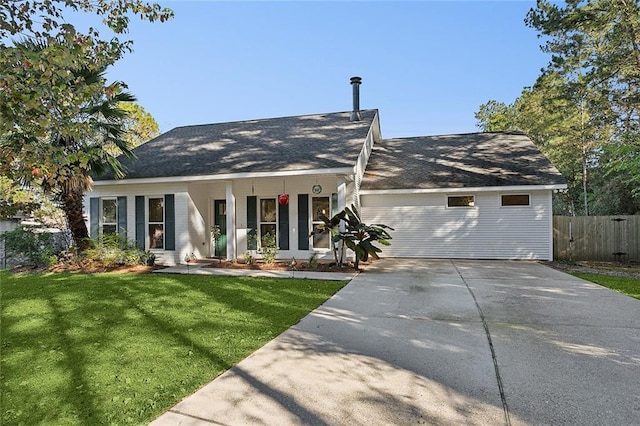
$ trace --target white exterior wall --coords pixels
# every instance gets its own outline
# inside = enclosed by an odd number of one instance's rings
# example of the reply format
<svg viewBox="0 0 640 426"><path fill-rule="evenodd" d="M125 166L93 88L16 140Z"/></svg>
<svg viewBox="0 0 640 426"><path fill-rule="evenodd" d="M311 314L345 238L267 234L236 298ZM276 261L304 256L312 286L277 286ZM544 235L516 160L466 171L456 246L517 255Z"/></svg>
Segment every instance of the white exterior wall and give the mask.
<svg viewBox="0 0 640 426"><path fill-rule="evenodd" d="M217 181L219 182L195 183L189 183L187 188L190 197L189 212L189 243L196 257L203 258L213 256L213 245L211 239L210 229L213 224L213 200L226 200L226 181Z"/></svg>
<svg viewBox="0 0 640 426"><path fill-rule="evenodd" d="M142 196L149 197L175 194L175 251L151 249L156 255L156 260L158 264L172 265L180 263L185 256L194 250L190 240L189 218L192 212L191 206L192 202L186 185L181 183L165 184L129 184L105 185L95 186L93 190L85 195L84 204L88 228L90 223L89 198L96 197L101 198L123 196L127 196L127 234L129 240L135 240L135 196ZM148 238L145 238L146 249L149 249Z"/></svg>
<svg viewBox="0 0 640 426"><path fill-rule="evenodd" d="M532 259L551 260L553 255L552 243L552 204L550 190L507 192L471 192L415 194L373 194L361 195L363 222L368 223L380 223L393 227L391 246L382 248L384 257L468 258L477 259ZM500 195L530 193L530 206L502 207ZM475 195L475 207L465 207L447 208L447 195Z"/></svg>
<svg viewBox="0 0 640 426"><path fill-rule="evenodd" d="M308 176L281 178L265 178L176 183L99 185L85 196L85 210L88 227L90 222L88 205L91 197L112 197L127 196L127 235L130 240L135 240L135 196L161 196L167 194L175 194L175 214L176 250L151 250L157 255L157 263L168 265L183 263L186 255L194 254L200 259L212 256L213 252L210 230L213 223L213 201L227 199L227 185L230 185L235 201L235 217L227 221L235 226L236 243L227 245L227 257L233 259L242 258L247 249L247 196L253 195L259 198L274 198L283 193L289 194L289 250L280 250L277 258L307 260L313 252L317 253L319 259L333 259L332 250L322 249L298 250L298 194L308 194L310 204L312 196L323 196L330 197L334 193L338 193L339 184L350 181L343 176L329 175L327 176ZM353 183L344 185L345 200L338 202L344 205L353 194ZM322 186L321 194L312 194L312 187L317 184ZM234 233L227 225L227 237L229 242ZM312 229L311 218L308 217L308 229ZM227 214L234 212L227 204ZM259 258L258 254L253 250L252 255ZM148 238L144 239L148 250Z"/></svg>

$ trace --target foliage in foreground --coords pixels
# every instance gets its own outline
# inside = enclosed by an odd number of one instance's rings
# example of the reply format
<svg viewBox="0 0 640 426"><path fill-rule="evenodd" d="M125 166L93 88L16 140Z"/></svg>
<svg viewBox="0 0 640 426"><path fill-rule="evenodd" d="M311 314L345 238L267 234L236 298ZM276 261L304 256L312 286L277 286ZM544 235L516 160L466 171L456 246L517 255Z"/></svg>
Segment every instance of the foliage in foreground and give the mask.
<svg viewBox="0 0 640 426"><path fill-rule="evenodd" d="M580 273L573 273L572 275L595 283L629 296L640 300L640 278L612 276L596 274Z"/></svg>
<svg viewBox="0 0 640 426"><path fill-rule="evenodd" d="M124 91L126 84L122 82L107 82L104 72L126 53L132 51L132 41L119 38L128 31L130 19L136 15L144 20L162 22L173 17L173 11L143 0L98 1L86 0L0 1L0 157L0 174L10 179L16 188L41 188L48 195L58 200L67 217L68 225L78 250L85 250L88 235L82 214L82 194L91 185L91 176L109 169L116 174L122 170L114 153L116 149L126 154L130 152L124 133L128 129L124 121L128 114L117 106L123 102L134 101L133 97ZM98 29L101 25L94 25L83 33L71 22L74 12L82 12L102 18L102 25L112 36L102 37ZM27 193L9 192L7 201L24 203Z"/></svg>
<svg viewBox="0 0 640 426"><path fill-rule="evenodd" d="M55 254L52 234L45 232L35 232L31 227L19 227L14 230L5 232L0 235L0 239L4 240L6 257L9 259L9 263L16 262L21 262L38 267L47 267L56 263L57 259Z"/></svg>
<svg viewBox="0 0 640 426"><path fill-rule="evenodd" d="M343 210L330 218L320 212L319 218L323 223L315 230L310 233L311 238L317 233L327 233L330 235L334 256L336 263L342 266L345 246L354 252L355 256L354 268L359 269L359 261L366 262L370 256L375 259L379 259L378 255L382 250L373 243L378 243L386 246L390 245L391 236L387 230L392 230L394 229L383 224L374 224L368 225L361 221L360 214L353 204L351 208L347 207ZM339 257L338 255L339 250L341 252ZM341 242L341 247L337 245Z"/></svg>
<svg viewBox="0 0 640 426"><path fill-rule="evenodd" d="M68 264L82 264L110 268L122 265L144 265L153 266L155 259L154 253L140 249L134 242L119 234L106 234L90 240L89 249L77 254L72 247L65 251L60 241L55 241L53 234L36 228L23 226L14 230L3 233L0 237L5 243L5 248L9 266L19 265L37 267L50 267L61 261Z"/></svg>
<svg viewBox="0 0 640 426"><path fill-rule="evenodd" d="M185 275L49 274L12 275L0 271L1 299L1 403L0 424L55 424L76 425L99 424L146 424L178 401L218 375L294 324L343 286L343 282L318 281L291 279L258 279Z"/></svg>
<svg viewBox="0 0 640 426"><path fill-rule="evenodd" d="M550 61L533 85L524 89L521 95L510 105L493 100L482 105L476 115L478 126L484 131L524 131L548 157L568 181L568 192L554 197L556 214L602 215L621 214L636 214L640 209L640 2L621 0L574 0L563 2L539 0L529 12L525 20L526 25L536 30L544 42L540 49L550 55Z"/></svg>
<svg viewBox="0 0 640 426"><path fill-rule="evenodd" d="M80 259L99 264L106 267L111 267L119 265L137 265L139 264L153 266L155 259L155 254L149 251L145 251L137 247L136 243L119 234L107 234L91 240L90 248L80 254Z"/></svg>

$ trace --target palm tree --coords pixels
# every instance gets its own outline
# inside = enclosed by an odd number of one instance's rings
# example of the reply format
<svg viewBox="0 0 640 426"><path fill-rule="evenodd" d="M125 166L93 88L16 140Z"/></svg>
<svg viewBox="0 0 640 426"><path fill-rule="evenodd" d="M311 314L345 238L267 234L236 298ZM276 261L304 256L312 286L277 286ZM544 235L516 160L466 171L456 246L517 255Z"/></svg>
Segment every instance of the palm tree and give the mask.
<svg viewBox="0 0 640 426"><path fill-rule="evenodd" d="M87 65L82 65L69 69L67 85L69 90L78 93L79 104L70 110L75 112L71 118L63 113L65 106L57 105L55 95L48 98L44 95L41 101L49 104L54 123L47 139L39 141L41 150L44 156L39 160L48 164L48 173L30 171L34 179L42 179L41 184L44 190L60 203L75 244L80 252L91 246L87 228L83 215L83 194L92 187L92 175L100 175L108 171L118 178L124 177L124 170L116 157L118 152L130 157L134 156L125 138L124 120L128 112L118 107L119 103L134 102L136 97L124 91L122 84L118 82L107 84L105 74L106 66L97 66L86 61ZM25 40L15 44L17 48L37 53L47 48L48 44L41 41Z"/></svg>

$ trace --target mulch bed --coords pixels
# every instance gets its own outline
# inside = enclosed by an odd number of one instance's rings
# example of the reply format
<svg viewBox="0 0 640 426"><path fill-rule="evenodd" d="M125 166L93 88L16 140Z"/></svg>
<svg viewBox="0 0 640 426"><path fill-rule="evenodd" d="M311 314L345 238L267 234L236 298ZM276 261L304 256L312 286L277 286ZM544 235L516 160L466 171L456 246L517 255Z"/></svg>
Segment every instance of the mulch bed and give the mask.
<svg viewBox="0 0 640 426"><path fill-rule="evenodd" d="M152 266L138 265L123 265L107 266L94 262L85 262L75 263L69 262L67 263L60 263L48 268L39 268L27 265L21 265L10 269L11 273L22 273L51 272L58 273L63 272L86 273L132 273L136 274L149 273L155 270L165 268L165 266L157 265ZM278 261L273 264L265 264L261 260L249 265L243 263L212 259L199 259L196 264L207 264L201 267L208 268L239 269L248 270L259 270L292 271L293 269L290 261ZM306 262L296 262L295 271L334 272L351 273L356 271L352 263L346 263L341 267L332 262L319 262L317 266L313 267ZM366 264L367 263L360 263L360 273Z"/></svg>
<svg viewBox="0 0 640 426"><path fill-rule="evenodd" d="M345 263L342 268L334 262L319 262L317 266L313 267L306 262L296 262L295 267L292 266L290 261L278 261L272 264L266 264L261 261L255 262L249 265L244 263L227 261L228 260L207 260L208 264L204 268L242 269L245 270L263 270L286 271L290 271L294 270L299 271L326 272L340 272L345 273L357 272L351 263ZM361 262L360 267L361 272L364 265ZM202 259L199 263L204 262Z"/></svg>
<svg viewBox="0 0 640 426"><path fill-rule="evenodd" d="M635 278L640 278L640 263L632 262L607 262L585 261L577 261L573 262L565 261L555 261L553 262L544 262L544 264L550 267L566 272L588 273L612 276L630 277Z"/></svg>
<svg viewBox="0 0 640 426"><path fill-rule="evenodd" d="M40 267L36 267L29 265L18 265L9 270L13 273L27 273L50 272L59 273L63 272L82 273L129 273L138 274L149 273L157 269L163 269L163 266L127 265L121 265L107 266L97 263L89 263L83 262L81 263L60 263L48 268Z"/></svg>

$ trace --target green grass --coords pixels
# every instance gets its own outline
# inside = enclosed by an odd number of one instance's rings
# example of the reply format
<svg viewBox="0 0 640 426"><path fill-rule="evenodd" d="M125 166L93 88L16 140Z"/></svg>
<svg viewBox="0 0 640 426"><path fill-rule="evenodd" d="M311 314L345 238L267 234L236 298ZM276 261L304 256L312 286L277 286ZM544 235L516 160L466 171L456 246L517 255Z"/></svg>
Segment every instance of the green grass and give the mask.
<svg viewBox="0 0 640 426"><path fill-rule="evenodd" d="M619 292L628 296L638 299L640 299L640 278L610 276L597 274L579 273L574 273L572 274L578 277L593 282Z"/></svg>
<svg viewBox="0 0 640 426"><path fill-rule="evenodd" d="M1 344L0 349L0 424L51 425L146 424L171 406L239 361L294 324L343 286L344 282L317 281L293 279L259 279L197 276L193 275L41 274L12 275L0 271Z"/></svg>

